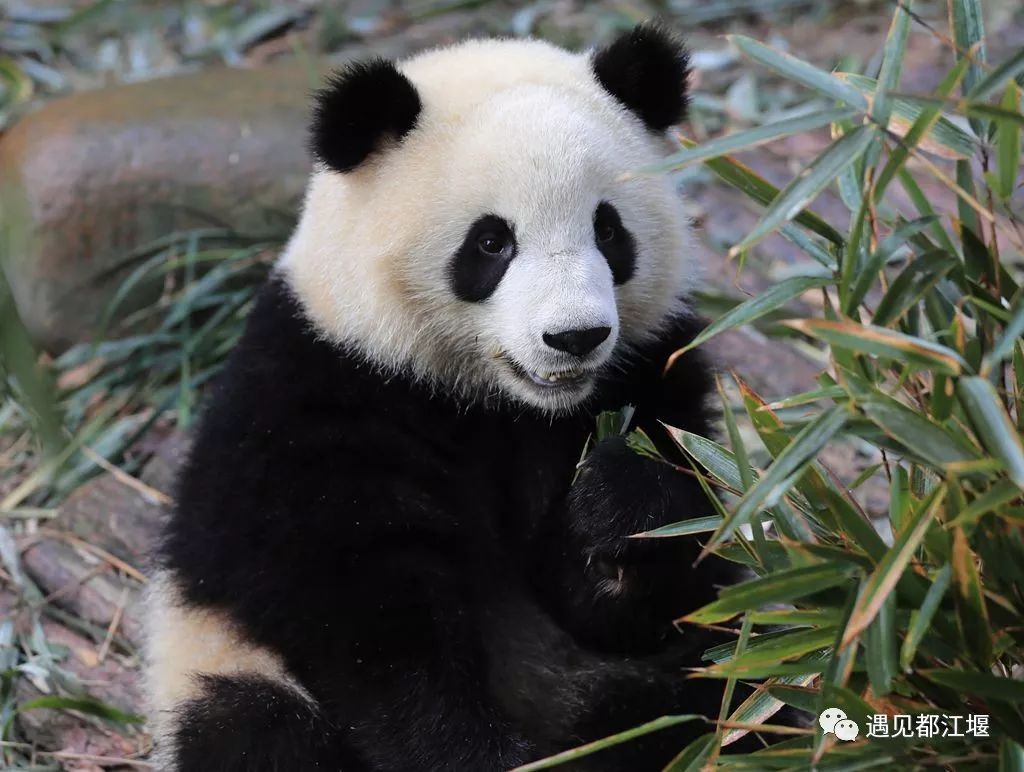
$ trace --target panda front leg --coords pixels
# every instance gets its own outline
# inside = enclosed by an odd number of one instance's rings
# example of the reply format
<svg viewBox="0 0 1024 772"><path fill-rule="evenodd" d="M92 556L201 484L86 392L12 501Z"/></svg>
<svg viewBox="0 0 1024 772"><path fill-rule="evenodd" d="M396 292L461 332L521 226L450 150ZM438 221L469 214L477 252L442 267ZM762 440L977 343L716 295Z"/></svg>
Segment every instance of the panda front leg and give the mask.
<svg viewBox="0 0 1024 772"><path fill-rule="evenodd" d="M324 717L319 706L305 695L278 680L254 673L193 674L194 691L190 698L176 706L166 734L159 739L165 747L159 747L157 768L166 772L275 772L284 768L328 772L352 772L363 768L346 757L331 723Z"/></svg>
<svg viewBox="0 0 1024 772"><path fill-rule="evenodd" d="M712 559L693 567L700 545L692 538L632 539L632 535L685 519L707 515L713 508L697 481L668 464L636 453L621 436L603 439L588 455L561 509L552 520L559 533L549 535L550 542L560 545L548 554L547 575L554 574L562 591L558 597L559 613L567 628L581 641L599 649L641 654L655 650L675 634L671 620L715 598L716 585L727 581L720 563Z"/></svg>
<svg viewBox="0 0 1024 772"><path fill-rule="evenodd" d="M469 770L491 772L509 769L546 754L524 736L498 706L487 685L487 664L479 627L479 591L455 558L440 550L407 544L431 541L431 537L405 535L393 544L364 547L332 560L319 551L296 556L273 580L278 602L261 601L271 632L257 645L234 620L250 618L249 612L224 613L183 603L171 580L159 580L164 595L151 598L148 681L157 749L157 768L165 772L274 772L281 770L340 772L406 772L410 770ZM268 597L254 588L240 600L247 603ZM310 591L310 585L330 588L327 595Z"/></svg>
<svg viewBox="0 0 1024 772"><path fill-rule="evenodd" d="M461 558L440 547L419 546L433 539L423 535L396 539L396 544L361 550L343 575L335 613L343 616L331 624L343 626L331 640L315 689L325 703L339 706L338 721L343 725L347 742L371 770L383 772L405 772L409 770L470 770L486 772L511 769L545 754L498 705L488 686L489 665L481 633L482 591Z"/></svg>
<svg viewBox="0 0 1024 772"><path fill-rule="evenodd" d="M158 772L269 772L286 769L319 770L358 770L344 750L337 732L314 697L292 676L278 652L252 641L225 612L185 602L174 578L162 570L154 576L147 593L146 687L154 749L150 761Z"/></svg>

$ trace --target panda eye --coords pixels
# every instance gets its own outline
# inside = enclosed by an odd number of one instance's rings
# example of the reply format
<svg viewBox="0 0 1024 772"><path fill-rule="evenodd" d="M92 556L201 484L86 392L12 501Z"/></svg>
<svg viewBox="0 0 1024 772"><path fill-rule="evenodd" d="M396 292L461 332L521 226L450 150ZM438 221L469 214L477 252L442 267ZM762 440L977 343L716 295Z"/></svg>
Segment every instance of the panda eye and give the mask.
<svg viewBox="0 0 1024 772"><path fill-rule="evenodd" d="M621 224L617 213L610 204L602 202L594 213L594 232L597 243L602 246L608 246L620 236Z"/></svg>
<svg viewBox="0 0 1024 772"><path fill-rule="evenodd" d="M607 223L598 223L595 228L597 241L602 244L606 244L614 240L619 232L614 225Z"/></svg>
<svg viewBox="0 0 1024 772"><path fill-rule="evenodd" d="M479 237L477 244L478 249L481 253L491 257L499 257L505 251L509 244L507 235L495 233L486 233Z"/></svg>
<svg viewBox="0 0 1024 772"><path fill-rule="evenodd" d="M622 284L630 279L635 271L636 259L636 245L630 232L625 226L616 208L609 202L603 201L598 204L593 217L594 236L597 248L604 256L611 270L615 285Z"/></svg>

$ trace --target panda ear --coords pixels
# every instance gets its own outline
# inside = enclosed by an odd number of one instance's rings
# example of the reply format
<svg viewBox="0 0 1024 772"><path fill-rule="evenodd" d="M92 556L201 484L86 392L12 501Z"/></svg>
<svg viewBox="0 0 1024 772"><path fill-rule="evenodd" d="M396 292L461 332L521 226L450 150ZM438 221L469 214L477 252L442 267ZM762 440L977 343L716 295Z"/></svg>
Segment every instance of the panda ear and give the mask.
<svg viewBox="0 0 1024 772"><path fill-rule="evenodd" d="M311 129L311 149L316 157L336 171L347 172L356 168L388 139L399 140L414 127L421 110L421 101L413 84L389 61L379 58L364 62L354 63L331 74L323 88L316 92Z"/></svg>
<svg viewBox="0 0 1024 772"><path fill-rule="evenodd" d="M687 80L689 69L689 54L679 39L657 23L646 22L636 26L593 55L592 65L596 78L607 91L626 107L640 117L651 131L661 132L685 118L688 103Z"/></svg>

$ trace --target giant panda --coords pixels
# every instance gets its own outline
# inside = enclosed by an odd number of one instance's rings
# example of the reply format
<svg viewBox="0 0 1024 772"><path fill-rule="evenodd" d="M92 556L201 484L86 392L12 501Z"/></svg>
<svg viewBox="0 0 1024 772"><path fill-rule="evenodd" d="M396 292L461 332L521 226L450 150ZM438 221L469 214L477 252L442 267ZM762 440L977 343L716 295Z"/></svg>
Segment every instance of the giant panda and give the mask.
<svg viewBox="0 0 1024 772"><path fill-rule="evenodd" d="M298 226L254 305L246 329L209 396L157 556L148 602L148 685L157 768L182 772L248 770L506 770L670 713L717 715L722 692L714 680L685 678L708 642L697 630L675 630L671 620L711 600L733 574L711 559L694 564L700 545L685 539L628 539L631 534L713 511L695 479L614 435L595 441L595 416L632 405L632 423L672 460L665 424L707 435L710 365L699 351L669 360L700 328L687 297L697 272L691 226L671 180L642 171L665 155L669 131L686 109L687 54L665 28L644 23L594 53L574 53L534 40L475 40L427 52L398 63L375 59L338 70L316 96L310 138L316 160ZM582 759L579 769L657 770L708 725L698 720Z"/></svg>

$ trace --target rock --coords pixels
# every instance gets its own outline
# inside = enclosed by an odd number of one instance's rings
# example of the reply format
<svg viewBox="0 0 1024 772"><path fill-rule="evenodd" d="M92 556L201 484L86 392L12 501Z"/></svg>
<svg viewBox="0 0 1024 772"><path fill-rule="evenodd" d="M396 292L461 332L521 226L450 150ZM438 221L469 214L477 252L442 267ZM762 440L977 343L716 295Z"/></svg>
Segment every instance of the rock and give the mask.
<svg viewBox="0 0 1024 772"><path fill-rule="evenodd" d="M7 274L20 312L36 341L53 351L90 338L112 289L128 272L123 263L142 248L176 231L224 226L246 235L286 237L295 219L311 163L305 143L311 94L328 70L348 60L377 56L397 58L439 42L436 30L432 36L403 36L352 46L319 62L292 61L251 69L213 68L196 73L82 92L52 101L24 118L0 138L0 266ZM141 306L148 298L139 294L129 306Z"/></svg>
<svg viewBox="0 0 1024 772"><path fill-rule="evenodd" d="M142 641L142 630L140 600L142 586L140 582L118 575L111 564L97 556L95 552L75 547L57 538L44 538L26 547L22 556L24 569L54 604L101 630L111 629L114 619L119 620L113 634L121 636L136 648Z"/></svg>
<svg viewBox="0 0 1024 772"><path fill-rule="evenodd" d="M310 167L304 141L311 76L299 65L251 70L224 69L76 94L51 102L15 125L0 141L0 211L2 215L2 257L18 306L32 334L45 346L57 349L84 338L93 328L113 283L126 272L116 270L135 249L171 232L222 223L246 233L287 232Z"/></svg>
<svg viewBox="0 0 1024 772"><path fill-rule="evenodd" d="M145 567L157 534L163 510L160 502L106 474L90 481L73 492L62 505L55 525L70 532L86 542L97 546L137 568Z"/></svg>
<svg viewBox="0 0 1024 772"><path fill-rule="evenodd" d="M167 498L155 499L159 492L147 493L141 486L133 487L110 475L103 475L85 484L69 496L51 527L27 541L22 558L26 571L55 604L101 629L107 629L117 617L117 633L134 646L141 642L140 598L144 574L164 511ZM174 434L159 445L166 448L164 463L171 465L180 445L180 435Z"/></svg>
<svg viewBox="0 0 1024 772"><path fill-rule="evenodd" d="M146 484L169 495L173 495L179 470L186 458L190 437L182 430L176 429L160 440L152 449L153 454L142 470L139 478Z"/></svg>

